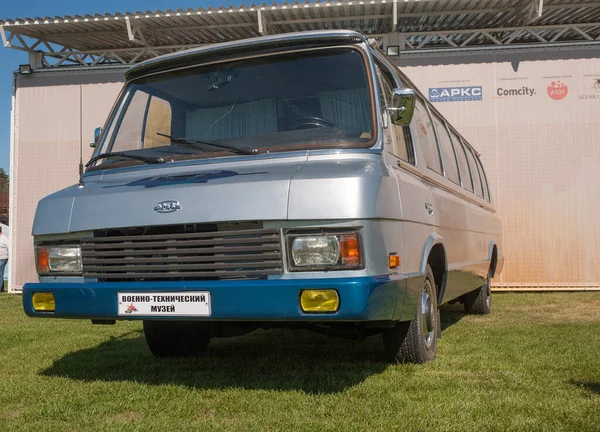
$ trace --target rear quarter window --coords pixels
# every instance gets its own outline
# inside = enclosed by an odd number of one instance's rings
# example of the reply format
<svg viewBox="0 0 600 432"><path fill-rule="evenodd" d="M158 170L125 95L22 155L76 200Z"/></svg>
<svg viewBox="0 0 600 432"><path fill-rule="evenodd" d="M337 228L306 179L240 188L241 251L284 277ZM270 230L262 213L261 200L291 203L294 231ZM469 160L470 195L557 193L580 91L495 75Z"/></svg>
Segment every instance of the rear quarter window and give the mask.
<svg viewBox="0 0 600 432"><path fill-rule="evenodd" d="M480 170L480 174L482 182L484 196L487 201L491 203L491 198L489 189L489 185L487 181L487 176L484 169L482 164L480 158L476 156L476 160L478 167Z"/></svg>
<svg viewBox="0 0 600 432"><path fill-rule="evenodd" d="M468 162L469 160L469 165L473 179L474 187L476 195L484 199L482 183L481 179L474 155L469 146L465 146Z"/></svg>
<svg viewBox="0 0 600 432"><path fill-rule="evenodd" d="M459 137L455 133L451 131L451 135L454 146L458 159L461 176L462 184L463 188L473 193L473 184L466 153L463 145Z"/></svg>

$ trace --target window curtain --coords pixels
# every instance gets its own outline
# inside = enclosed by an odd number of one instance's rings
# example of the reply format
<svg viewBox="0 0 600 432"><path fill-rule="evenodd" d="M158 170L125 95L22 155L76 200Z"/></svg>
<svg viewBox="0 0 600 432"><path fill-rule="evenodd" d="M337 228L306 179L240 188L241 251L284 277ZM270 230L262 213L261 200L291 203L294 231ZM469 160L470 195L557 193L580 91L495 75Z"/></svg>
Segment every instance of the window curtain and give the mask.
<svg viewBox="0 0 600 432"><path fill-rule="evenodd" d="M188 111L186 115L186 137L202 140L221 140L253 136L277 132L277 115L275 98L267 99L229 106Z"/></svg>
<svg viewBox="0 0 600 432"><path fill-rule="evenodd" d="M366 89L355 89L341 91L320 93L319 96L322 113L324 118L337 125L342 126L346 134L369 132L370 129L369 97Z"/></svg>

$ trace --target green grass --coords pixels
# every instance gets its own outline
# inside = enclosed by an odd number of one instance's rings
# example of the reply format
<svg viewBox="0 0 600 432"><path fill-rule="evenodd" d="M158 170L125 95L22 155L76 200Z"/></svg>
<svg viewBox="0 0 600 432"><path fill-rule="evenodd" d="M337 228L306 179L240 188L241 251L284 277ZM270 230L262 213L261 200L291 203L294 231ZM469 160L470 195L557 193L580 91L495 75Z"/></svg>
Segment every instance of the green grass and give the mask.
<svg viewBox="0 0 600 432"><path fill-rule="evenodd" d="M209 354L202 359L158 360L148 353L139 323L119 323L115 326L94 326L84 321L30 319L23 315L20 296L0 294L0 431L85 431L278 430L493 431L515 430L568 431L600 430L600 293L503 294L494 295L494 312L489 316L464 316L458 305L442 309L443 332L436 361L425 365L389 365L381 360L380 340L374 337L361 342L332 339L310 333L278 330L253 333L244 337L213 341Z"/></svg>

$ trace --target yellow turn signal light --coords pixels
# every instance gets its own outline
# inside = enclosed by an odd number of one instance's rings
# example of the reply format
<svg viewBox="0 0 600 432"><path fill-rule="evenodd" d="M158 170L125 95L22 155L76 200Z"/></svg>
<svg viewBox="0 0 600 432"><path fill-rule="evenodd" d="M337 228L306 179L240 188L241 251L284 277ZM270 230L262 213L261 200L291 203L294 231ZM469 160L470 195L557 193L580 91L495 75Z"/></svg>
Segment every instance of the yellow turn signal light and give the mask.
<svg viewBox="0 0 600 432"><path fill-rule="evenodd" d="M401 263L400 256L394 254L390 254L389 257L389 268L396 268L400 266L400 261Z"/></svg>
<svg viewBox="0 0 600 432"><path fill-rule="evenodd" d="M34 310L38 312L55 312L55 301L53 293L34 293L32 297L32 302Z"/></svg>
<svg viewBox="0 0 600 432"><path fill-rule="evenodd" d="M303 311L309 313L331 313L336 312L339 308L340 301L337 291L332 289L320 290L314 290L302 290L300 299L301 305Z"/></svg>

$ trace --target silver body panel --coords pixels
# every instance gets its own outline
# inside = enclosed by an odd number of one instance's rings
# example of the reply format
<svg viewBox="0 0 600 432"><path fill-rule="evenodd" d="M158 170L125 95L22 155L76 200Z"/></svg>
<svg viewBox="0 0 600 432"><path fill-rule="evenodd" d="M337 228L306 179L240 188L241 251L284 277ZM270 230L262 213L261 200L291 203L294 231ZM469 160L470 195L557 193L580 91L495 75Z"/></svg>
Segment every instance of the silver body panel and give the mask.
<svg viewBox="0 0 600 432"><path fill-rule="evenodd" d="M417 295L431 248L439 243L444 246L447 272L438 302L445 303L480 286L491 265L493 247L497 249L498 263L496 274L501 270L503 260L501 225L491 204L428 170L424 165L420 147L415 149L416 163L413 167L391 154L389 150L395 139L389 119L377 114L377 142L369 149L352 149L297 151L267 155L238 156L114 169L86 174L84 187L74 186L44 198L39 203L33 227L36 242L100 229L183 224L255 221L262 223L265 228L360 227L365 266L363 270L319 272L291 272L286 268L282 274L268 278L295 279L334 278L388 275L406 278L404 292L398 293L395 319L409 320L415 315ZM162 201L178 201L182 209L169 213L159 213L153 208ZM401 256L401 266L391 270L388 265L388 257L392 252ZM374 57L365 43L357 45L367 53L371 74L375 75ZM321 32L323 38L337 32ZM186 57L183 52L168 58ZM376 112L382 112L376 97ZM238 42L239 47L253 42ZM160 63L162 58L150 61Z"/></svg>

